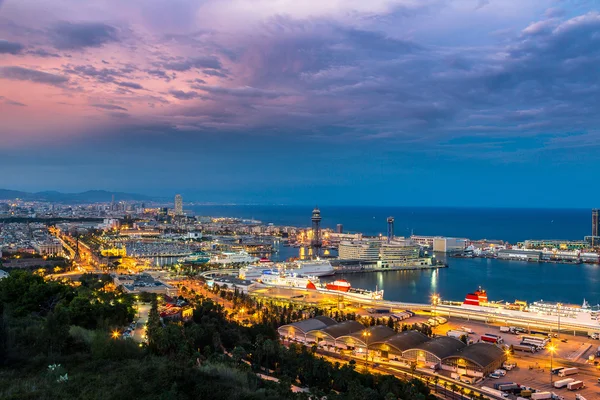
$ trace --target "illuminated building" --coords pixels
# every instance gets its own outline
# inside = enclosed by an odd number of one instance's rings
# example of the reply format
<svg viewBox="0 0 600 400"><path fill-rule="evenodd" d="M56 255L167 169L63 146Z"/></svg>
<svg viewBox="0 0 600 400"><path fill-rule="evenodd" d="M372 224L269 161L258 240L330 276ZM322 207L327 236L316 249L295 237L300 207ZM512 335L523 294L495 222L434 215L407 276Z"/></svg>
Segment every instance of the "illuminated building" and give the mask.
<svg viewBox="0 0 600 400"><path fill-rule="evenodd" d="M320 230L321 215L318 207L314 207L316 208L313 210L311 219L312 221L312 235L311 246L313 250L313 256L318 258L320 249L322 245L321 241Z"/></svg>
<svg viewBox="0 0 600 400"><path fill-rule="evenodd" d="M183 205L182 196L179 194L178 193L175 197L174 202L175 207L174 208L174 215L177 216L182 216L183 214Z"/></svg>

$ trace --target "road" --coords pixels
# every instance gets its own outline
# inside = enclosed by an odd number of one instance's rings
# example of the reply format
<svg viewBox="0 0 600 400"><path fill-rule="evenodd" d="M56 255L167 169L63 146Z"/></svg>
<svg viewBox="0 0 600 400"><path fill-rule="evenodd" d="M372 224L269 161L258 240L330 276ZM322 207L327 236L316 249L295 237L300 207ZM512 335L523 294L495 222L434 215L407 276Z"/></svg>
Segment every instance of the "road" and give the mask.
<svg viewBox="0 0 600 400"><path fill-rule="evenodd" d="M132 338L136 341L141 343L146 341L145 337L146 335L146 325L148 321L149 312L151 308L151 304L141 303L137 302L136 305L138 311L135 318L136 323L135 328L132 333Z"/></svg>

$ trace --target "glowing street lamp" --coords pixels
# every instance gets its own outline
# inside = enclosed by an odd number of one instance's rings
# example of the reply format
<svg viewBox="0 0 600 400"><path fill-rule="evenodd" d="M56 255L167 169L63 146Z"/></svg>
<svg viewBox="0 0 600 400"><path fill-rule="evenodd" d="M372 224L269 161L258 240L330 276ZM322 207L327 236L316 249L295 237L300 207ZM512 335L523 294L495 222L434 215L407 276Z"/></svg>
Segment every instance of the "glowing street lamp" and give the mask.
<svg viewBox="0 0 600 400"><path fill-rule="evenodd" d="M553 375L552 371L553 367L553 356L557 349L556 350L556 346L552 345L551 344L548 348L548 349L550 353L550 383L552 387L553 378L552 374Z"/></svg>
<svg viewBox="0 0 600 400"><path fill-rule="evenodd" d="M433 294L431 297L431 302L433 306L433 314L435 317L436 313L436 306L439 304L440 300L441 300L439 295L437 294Z"/></svg>
<svg viewBox="0 0 600 400"><path fill-rule="evenodd" d="M371 332L365 329L365 331L363 331L362 336L365 337L366 351L366 357L365 355L366 361L365 368L368 372L368 365L369 339L370 335L371 337Z"/></svg>
<svg viewBox="0 0 600 400"><path fill-rule="evenodd" d="M121 336L120 335L119 331L115 330L114 330L111 335L111 336L113 339L117 339Z"/></svg>

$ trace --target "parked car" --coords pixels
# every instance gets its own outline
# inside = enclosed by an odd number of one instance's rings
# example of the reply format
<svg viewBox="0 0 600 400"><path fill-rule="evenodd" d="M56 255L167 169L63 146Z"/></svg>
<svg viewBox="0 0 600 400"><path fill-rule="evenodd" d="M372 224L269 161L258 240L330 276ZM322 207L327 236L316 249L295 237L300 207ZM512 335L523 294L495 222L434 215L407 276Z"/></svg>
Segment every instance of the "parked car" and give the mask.
<svg viewBox="0 0 600 400"><path fill-rule="evenodd" d="M497 379L501 378L501 375L494 373L492 373L488 375L490 378Z"/></svg>

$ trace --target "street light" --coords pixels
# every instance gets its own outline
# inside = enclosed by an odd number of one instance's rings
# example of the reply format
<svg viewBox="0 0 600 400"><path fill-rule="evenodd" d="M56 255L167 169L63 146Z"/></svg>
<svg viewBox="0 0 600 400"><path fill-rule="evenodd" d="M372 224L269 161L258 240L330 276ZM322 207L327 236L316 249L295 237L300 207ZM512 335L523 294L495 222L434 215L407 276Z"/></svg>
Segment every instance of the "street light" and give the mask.
<svg viewBox="0 0 600 400"><path fill-rule="evenodd" d="M368 354L369 348L368 350L369 342L368 344L370 335L371 337L371 332L370 332L365 329L362 334L365 338L366 348L366 361L365 368L367 372L368 370Z"/></svg>
<svg viewBox="0 0 600 400"><path fill-rule="evenodd" d="M120 333L116 330L114 331L113 331L111 335L113 339L118 339L120 335Z"/></svg>
<svg viewBox="0 0 600 400"><path fill-rule="evenodd" d="M440 301L440 297L438 294L434 294L431 296L431 300L433 307L433 316L437 315L436 314L436 307L437 305Z"/></svg>
<svg viewBox="0 0 600 400"><path fill-rule="evenodd" d="M557 303L558 319L558 328L557 337L560 338L560 321L561 311L562 303Z"/></svg>
<svg viewBox="0 0 600 400"><path fill-rule="evenodd" d="M550 345L548 348L548 349L550 353L550 383L552 387L553 378L552 374L554 373L552 372L553 366L553 357L555 350L556 352L556 348L554 345Z"/></svg>

